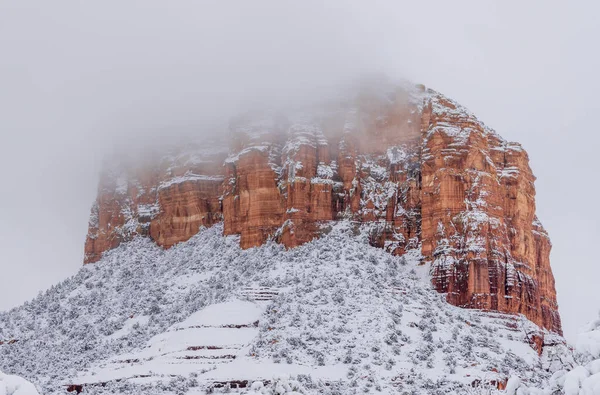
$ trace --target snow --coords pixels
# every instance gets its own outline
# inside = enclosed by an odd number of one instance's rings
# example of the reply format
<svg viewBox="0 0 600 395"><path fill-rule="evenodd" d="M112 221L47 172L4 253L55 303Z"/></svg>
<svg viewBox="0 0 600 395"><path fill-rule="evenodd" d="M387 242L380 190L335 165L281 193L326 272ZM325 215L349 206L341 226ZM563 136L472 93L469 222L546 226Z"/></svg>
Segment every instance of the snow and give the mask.
<svg viewBox="0 0 600 395"><path fill-rule="evenodd" d="M26 380L18 376L12 375L8 375L0 372L0 395L39 395L39 393L34 385Z"/></svg>
<svg viewBox="0 0 600 395"><path fill-rule="evenodd" d="M565 374L563 388L566 395L600 395L600 318L589 324L579 335L576 344L576 349L579 354L578 359L581 364Z"/></svg>
<svg viewBox="0 0 600 395"><path fill-rule="evenodd" d="M254 151L264 152L268 152L270 147L266 145L259 145L255 146L252 146L245 148L239 152L235 154L230 155L225 161L225 163L237 163L241 157L250 153Z"/></svg>
<svg viewBox="0 0 600 395"><path fill-rule="evenodd" d="M121 173L116 179L116 190L115 190L117 194L126 194L128 190L128 178L126 174L125 173Z"/></svg>
<svg viewBox="0 0 600 395"><path fill-rule="evenodd" d="M203 181L222 182L224 178L222 176L206 175L202 175L196 174L188 171L182 176L172 178L167 181L163 182L159 185L159 190L171 187L173 185L179 184L184 182L195 181Z"/></svg>
<svg viewBox="0 0 600 395"><path fill-rule="evenodd" d="M139 316L137 317L132 317L127 320L121 329L120 329L108 336L109 339L118 339L126 336L131 333L133 329L137 326L142 325L144 326L148 324L149 316Z"/></svg>
<svg viewBox="0 0 600 395"><path fill-rule="evenodd" d="M579 366L566 374L565 378L564 387L565 395L578 395L581 385L586 379L589 375L589 373L583 366Z"/></svg>
<svg viewBox="0 0 600 395"><path fill-rule="evenodd" d="M583 395L593 395L600 394L600 374L594 374L594 375L587 377L582 383L581 391L583 392Z"/></svg>
<svg viewBox="0 0 600 395"><path fill-rule="evenodd" d="M152 219L154 218L159 214L160 210L160 206L157 202L153 204L139 204L137 208L139 218L145 218Z"/></svg>
<svg viewBox="0 0 600 395"><path fill-rule="evenodd" d="M586 326L578 336L576 343L576 350L580 353L585 354L589 354L592 358L596 359L600 359L600 318L591 322Z"/></svg>
<svg viewBox="0 0 600 395"><path fill-rule="evenodd" d="M182 374L204 369L212 362L216 366L235 359L243 352L245 346L258 334L257 323L263 309L252 302L236 300L226 302L211 305L193 314L181 322L171 326L165 332L151 338L143 349L138 352L115 356L106 364L101 364L89 374L82 374L74 380L79 383L96 383L147 376Z"/></svg>
<svg viewBox="0 0 600 395"><path fill-rule="evenodd" d="M517 395L517 390L521 384L521 382L519 378L515 376L512 376L508 381L506 387L506 394L509 395Z"/></svg>
<svg viewBox="0 0 600 395"><path fill-rule="evenodd" d="M183 327L202 326L218 326L230 324L231 325L241 325L250 324L259 319L262 312L259 306L253 303L245 301L236 300L209 306L202 310L193 314L181 323L174 326L175 330Z"/></svg>
<svg viewBox="0 0 600 395"><path fill-rule="evenodd" d="M500 178L507 177L510 177L517 178L520 173L519 169L516 167L505 167L507 168L499 169L497 170L499 179Z"/></svg>
<svg viewBox="0 0 600 395"><path fill-rule="evenodd" d="M318 165L316 174L318 178L325 179L330 179L334 176L334 172L333 168L335 165L335 163L332 163L332 165L328 165L322 162L321 161Z"/></svg>
<svg viewBox="0 0 600 395"><path fill-rule="evenodd" d="M387 149L387 154L386 152L387 157L391 164L401 163L407 159L407 154L404 149L401 148L403 147L391 147Z"/></svg>
<svg viewBox="0 0 600 395"><path fill-rule="evenodd" d="M577 340L576 345L576 350L581 353L588 353L595 358L600 358L600 331L592 331L580 334Z"/></svg>
<svg viewBox="0 0 600 395"><path fill-rule="evenodd" d="M598 352L600 348L600 336L597 335L600 331L600 318L590 323L580 334L576 344L576 348L577 352L574 357L569 355L563 355L558 358L563 362L563 369L557 370L543 386L528 386L520 384L517 395L552 395L556 394L573 395L600 395L600 356Z"/></svg>

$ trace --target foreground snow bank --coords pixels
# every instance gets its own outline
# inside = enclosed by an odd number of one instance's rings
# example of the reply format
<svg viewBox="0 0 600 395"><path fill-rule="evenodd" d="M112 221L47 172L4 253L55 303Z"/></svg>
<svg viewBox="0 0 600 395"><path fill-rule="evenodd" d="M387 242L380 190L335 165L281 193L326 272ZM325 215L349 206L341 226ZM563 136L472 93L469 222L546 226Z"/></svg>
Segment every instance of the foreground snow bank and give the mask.
<svg viewBox="0 0 600 395"><path fill-rule="evenodd" d="M547 387L543 389L535 388L529 388L521 383L516 377L510 379L506 391L508 395L551 395L555 394L574 395L600 395L600 318L589 324L579 335L576 344L576 362L570 370L560 370L554 373L550 379Z"/></svg>
<svg viewBox="0 0 600 395"><path fill-rule="evenodd" d="M39 394L34 385L26 380L18 376L3 374L5 373L0 372L0 395L39 395Z"/></svg>

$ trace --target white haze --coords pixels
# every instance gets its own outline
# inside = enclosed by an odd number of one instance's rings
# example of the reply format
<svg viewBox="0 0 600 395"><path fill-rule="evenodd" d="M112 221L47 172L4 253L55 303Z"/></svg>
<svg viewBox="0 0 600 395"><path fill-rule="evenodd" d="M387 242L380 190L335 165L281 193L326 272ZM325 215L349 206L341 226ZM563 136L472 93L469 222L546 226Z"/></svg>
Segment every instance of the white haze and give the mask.
<svg viewBox="0 0 600 395"><path fill-rule="evenodd" d="M595 2L530 1L478 2L320 1L106 1L91 2L0 0L0 164L3 174L0 192L0 309L13 307L76 271L81 266L89 209L96 193L97 176L104 153L116 148L134 149L146 141L183 132L221 133L218 121L245 108L315 96L322 89L367 73L385 73L393 77L406 77L440 91L464 104L507 139L521 142L528 151L537 181L538 215L550 233L554 246L551 256L566 335L572 338L582 324L593 318L600 307L599 272L595 243L600 237L597 205L598 135L595 116L600 110L600 57L596 48L600 30L596 17L600 8Z"/></svg>

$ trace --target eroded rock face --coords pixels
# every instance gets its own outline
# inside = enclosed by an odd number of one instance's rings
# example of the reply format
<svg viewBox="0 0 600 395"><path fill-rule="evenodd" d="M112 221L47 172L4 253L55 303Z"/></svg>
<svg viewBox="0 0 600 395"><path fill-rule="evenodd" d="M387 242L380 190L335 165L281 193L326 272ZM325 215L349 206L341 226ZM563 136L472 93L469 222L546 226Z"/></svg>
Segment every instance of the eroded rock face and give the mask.
<svg viewBox="0 0 600 395"><path fill-rule="evenodd" d="M424 134L421 166L422 184L422 254L432 261L433 282L438 291L447 293L449 302L459 306L522 313L541 326L559 332L561 327L557 309L554 281L549 264L550 240L535 215L535 200L534 177L528 164L527 154L518 144L506 142L458 105L444 98L435 95L424 113L430 118L428 131Z"/></svg>
<svg viewBox="0 0 600 395"><path fill-rule="evenodd" d="M180 148L144 166L104 172L92 214L86 246L86 263L97 261L103 252L136 235L147 235L166 248L188 239L202 227L224 220L224 235L239 235L242 248L258 246L271 239L292 247L308 242L326 229L327 221L348 219L370 227L370 242L394 254L402 254L407 250L420 249L424 264L430 265L433 285L440 292L447 294L447 301L457 306L523 314L539 326L561 333L553 276L549 263L550 241L535 213L534 177L529 166L527 154L519 144L507 142L460 105L438 93L420 86L380 86L360 88L357 94L341 99L326 101L317 107L284 113L248 114L232 121L228 153L218 147L205 146Z"/></svg>
<svg viewBox="0 0 600 395"><path fill-rule="evenodd" d="M134 166L130 163L112 162L107 165L100 181L98 197L92 208L85 248L84 264L99 260L102 253L138 235L150 237L163 247L168 248L179 242L186 240L198 232L201 226L208 226L222 220L221 198L224 173L221 164L227 155L227 150L215 145L209 148L190 145L170 150L155 161L156 155L143 160L143 164Z"/></svg>

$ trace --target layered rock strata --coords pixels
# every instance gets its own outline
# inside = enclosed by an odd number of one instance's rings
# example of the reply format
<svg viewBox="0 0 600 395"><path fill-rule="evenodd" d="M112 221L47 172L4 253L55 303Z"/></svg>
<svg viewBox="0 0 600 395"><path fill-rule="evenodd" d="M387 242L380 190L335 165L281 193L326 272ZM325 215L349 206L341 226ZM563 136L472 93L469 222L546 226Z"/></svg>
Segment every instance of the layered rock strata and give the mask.
<svg viewBox="0 0 600 395"><path fill-rule="evenodd" d="M549 257L551 245L547 234L535 214L535 179L529 166L527 154L519 144L505 141L467 110L447 97L421 86L381 86L360 88L354 95L324 102L312 108L282 113L247 114L233 120L227 149L217 145L181 146L143 166L114 166L103 174L96 203L93 208L85 250L85 263L96 262L102 253L137 235L148 236L166 248L188 239L202 227L224 220L224 235L240 235L241 248L252 248L273 239L291 248L309 241L325 230L329 221L345 219L370 227L369 241L395 255L419 248L425 264L430 265L433 285L438 291L446 294L448 302L463 307L522 314L540 326L560 334L561 327Z"/></svg>

